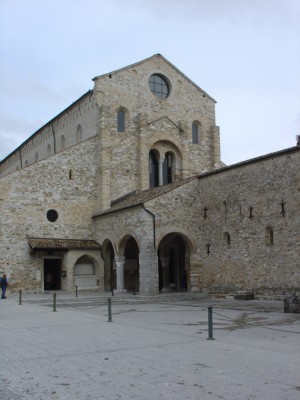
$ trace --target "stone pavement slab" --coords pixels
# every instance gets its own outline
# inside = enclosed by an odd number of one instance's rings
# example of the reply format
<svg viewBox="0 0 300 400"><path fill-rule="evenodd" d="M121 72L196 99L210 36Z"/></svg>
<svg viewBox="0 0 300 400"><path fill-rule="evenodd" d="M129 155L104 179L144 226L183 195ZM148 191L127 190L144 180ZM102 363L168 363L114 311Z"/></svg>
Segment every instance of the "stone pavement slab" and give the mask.
<svg viewBox="0 0 300 400"><path fill-rule="evenodd" d="M280 400L298 400L300 395L300 314L283 314L282 305L276 302L239 302L228 299L201 299L165 296L150 302L139 298L122 302L122 298L112 298L112 322L108 322L108 310L105 296L100 299L95 295L86 295L74 302L71 297L60 293L57 312L52 312L51 301L45 303L43 296L25 296L23 304L19 306L17 294L0 302L1 322L0 331L2 359L0 373L0 400L61 400L130 399L149 400L157 399L172 400L183 399L232 400L249 399ZM213 335L215 340L208 340L207 305L213 305Z"/></svg>

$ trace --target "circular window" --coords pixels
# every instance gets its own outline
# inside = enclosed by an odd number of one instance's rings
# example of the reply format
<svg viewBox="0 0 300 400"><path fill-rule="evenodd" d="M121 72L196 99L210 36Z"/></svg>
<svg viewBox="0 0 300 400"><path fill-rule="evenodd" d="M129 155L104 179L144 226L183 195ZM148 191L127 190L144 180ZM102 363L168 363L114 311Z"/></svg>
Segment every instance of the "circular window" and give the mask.
<svg viewBox="0 0 300 400"><path fill-rule="evenodd" d="M50 210L48 210L47 215L47 219L51 222L55 222L58 218L58 214L56 210L52 209Z"/></svg>
<svg viewBox="0 0 300 400"><path fill-rule="evenodd" d="M150 90L155 96L159 98L164 99L168 97L170 92L170 86L166 78L163 76L159 74L154 74L152 75L151 75L148 82Z"/></svg>

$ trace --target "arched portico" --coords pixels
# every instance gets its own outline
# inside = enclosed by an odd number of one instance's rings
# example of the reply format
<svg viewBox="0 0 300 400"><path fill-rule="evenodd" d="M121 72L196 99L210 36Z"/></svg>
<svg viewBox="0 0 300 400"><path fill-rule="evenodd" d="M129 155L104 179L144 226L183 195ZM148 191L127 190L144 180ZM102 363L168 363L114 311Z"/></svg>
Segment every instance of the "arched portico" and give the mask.
<svg viewBox="0 0 300 400"><path fill-rule="evenodd" d="M139 291L139 247L137 242L133 236L127 235L120 241L119 247L119 256L116 257L117 263L117 290L123 290L135 293Z"/></svg>
<svg viewBox="0 0 300 400"><path fill-rule="evenodd" d="M102 245L102 253L104 261L104 290L107 291L112 291L116 289L117 287L116 266L115 259L115 252L112 244L110 240L105 240Z"/></svg>
<svg viewBox="0 0 300 400"><path fill-rule="evenodd" d="M187 238L181 234L177 233L169 233L160 242L158 248L158 263L159 285L159 290L163 292L166 291L187 291L190 287L189 277L190 273L190 247Z"/></svg>

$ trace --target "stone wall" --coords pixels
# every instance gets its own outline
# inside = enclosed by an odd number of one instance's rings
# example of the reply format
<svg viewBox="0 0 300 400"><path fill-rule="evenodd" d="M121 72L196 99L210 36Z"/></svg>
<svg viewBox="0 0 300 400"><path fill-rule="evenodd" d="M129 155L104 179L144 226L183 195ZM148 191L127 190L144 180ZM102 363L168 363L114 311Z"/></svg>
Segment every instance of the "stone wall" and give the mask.
<svg viewBox="0 0 300 400"><path fill-rule="evenodd" d="M96 135L97 109L93 92L89 92L78 100L48 123L42 127L19 147L15 152L0 163L0 177L7 175L37 162L62 151L67 148L77 144L80 142Z"/></svg>
<svg viewBox="0 0 300 400"><path fill-rule="evenodd" d="M96 138L91 138L67 149L62 153L54 155L5 177L1 178L0 201L1 208L0 223L0 269L6 271L10 276L14 287L30 288L34 290L42 288L36 278L36 271L42 267L42 255L31 256L29 247L26 236L39 237L93 239L91 214L95 207L97 193L96 186L96 161L97 157ZM56 210L58 214L58 221L50 222L47 218L47 212L50 208Z"/></svg>
<svg viewBox="0 0 300 400"><path fill-rule="evenodd" d="M176 179L182 178L213 169L220 166L220 142L218 129L215 125L215 101L178 71L160 57L155 57L145 62L96 78L94 90L98 105L100 110L98 123L99 145L103 158L100 162L100 186L110 181L110 196L107 192L102 192L103 197L99 202L99 211L110 207L110 201L116 199L133 190L144 190L149 188L149 153L151 149L164 146L165 151L171 150L177 157ZM150 90L148 86L149 77L154 73L159 73L165 76L170 82L171 92L167 99L159 99ZM117 132L117 111L121 108L125 110L126 117L125 132ZM194 121L198 121L200 126L199 139L199 144L192 144L192 125Z"/></svg>
<svg viewBox="0 0 300 400"><path fill-rule="evenodd" d="M300 199L299 188L299 148L292 149L206 174L145 203L146 208L155 215L155 248L153 252L153 218L139 205L95 218L94 227L94 234L100 244L109 239L118 255L122 254L121 244L126 237L134 237L139 246L140 252L139 256L142 291L152 293L157 291L158 268L157 251L162 241L168 234L173 233L180 235L186 243L189 277L189 289L219 294L234 294L240 291L253 291L255 295L279 296L285 291L290 292L300 290L300 273L299 256L300 252L299 233L300 229L299 210Z"/></svg>
<svg viewBox="0 0 300 400"><path fill-rule="evenodd" d="M221 171L200 177L198 181L194 181L148 203L147 207L156 214L156 225L158 241L170 232L177 232L197 245L196 249L191 255L193 281L191 286L200 290L223 293L241 290L253 291L257 293L280 294L285 290L300 290L300 248L299 233L300 229L299 210L300 199L299 184L299 147L294 149ZM273 233L270 239L270 228Z"/></svg>

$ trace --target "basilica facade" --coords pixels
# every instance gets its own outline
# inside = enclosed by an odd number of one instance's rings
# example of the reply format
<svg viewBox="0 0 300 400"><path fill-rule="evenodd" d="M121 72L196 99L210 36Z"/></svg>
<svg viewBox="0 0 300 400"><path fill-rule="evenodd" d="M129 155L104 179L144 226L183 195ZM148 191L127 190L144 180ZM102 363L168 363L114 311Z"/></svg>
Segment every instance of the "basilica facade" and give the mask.
<svg viewBox="0 0 300 400"><path fill-rule="evenodd" d="M298 291L300 286L299 207L300 202L299 179L299 146L226 167L220 159L220 134L215 122L215 100L161 55L157 54L134 64L94 78L94 87L42 127L0 163L0 269L9 275L13 290L23 289L31 291L61 290L72 291L76 289L140 293L150 295L171 291L194 291L219 294L233 294L239 291L252 291L258 295L280 295L284 291Z"/></svg>

